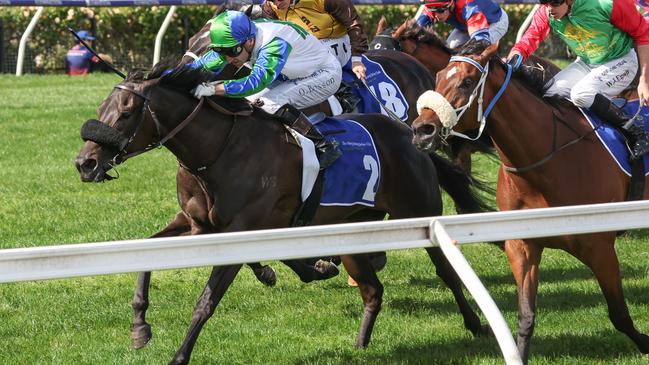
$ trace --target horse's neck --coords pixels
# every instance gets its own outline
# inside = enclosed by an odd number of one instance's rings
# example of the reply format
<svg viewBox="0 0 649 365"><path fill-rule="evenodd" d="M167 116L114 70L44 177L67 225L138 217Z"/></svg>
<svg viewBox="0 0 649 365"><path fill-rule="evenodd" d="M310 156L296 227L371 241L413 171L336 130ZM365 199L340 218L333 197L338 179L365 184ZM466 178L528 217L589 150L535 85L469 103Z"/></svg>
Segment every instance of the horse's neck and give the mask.
<svg viewBox="0 0 649 365"><path fill-rule="evenodd" d="M161 98L157 108L154 112L164 127L161 138L170 133L194 113L189 122L175 135L165 145L183 164L191 169L202 168L214 162L215 153L219 153L229 141L230 135L236 121L232 116L222 114L210 108L205 101L200 109L196 111L197 103L182 101L187 99L179 98L175 93L167 93Z"/></svg>
<svg viewBox="0 0 649 365"><path fill-rule="evenodd" d="M501 160L505 165L517 167L528 166L539 161L550 153L556 137L556 144L564 142L561 136L565 134L564 128L555 125L554 117L555 109L533 94L517 81L513 80L495 105L487 122L487 130L493 140ZM490 95L485 95L485 101L491 101L494 94L501 86L503 77L494 77L490 90Z"/></svg>
<svg viewBox="0 0 649 365"><path fill-rule="evenodd" d="M418 43L414 41L417 47L411 55L424 64L431 72L436 73L438 72L447 66L450 59L451 55L448 51L431 44L420 42Z"/></svg>

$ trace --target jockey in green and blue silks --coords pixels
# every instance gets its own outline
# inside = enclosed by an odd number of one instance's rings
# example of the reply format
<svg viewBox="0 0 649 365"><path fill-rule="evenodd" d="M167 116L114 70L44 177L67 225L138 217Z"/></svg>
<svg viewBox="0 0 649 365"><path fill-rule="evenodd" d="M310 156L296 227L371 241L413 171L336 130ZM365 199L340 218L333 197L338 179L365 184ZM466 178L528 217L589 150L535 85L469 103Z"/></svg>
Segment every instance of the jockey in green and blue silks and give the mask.
<svg viewBox="0 0 649 365"><path fill-rule="evenodd" d="M247 63L252 70L249 76L197 88L195 96L223 95L234 98L247 98L252 101L262 100L262 108L270 113L275 113L283 104L290 104L301 109L321 103L334 94L340 85L342 74L337 60L318 39L293 23L260 19L253 22L243 13L236 11L225 11L211 20L209 51L192 65L219 73L227 63L240 67Z"/></svg>
<svg viewBox="0 0 649 365"><path fill-rule="evenodd" d="M244 13L236 11L226 11L216 16L211 22L210 33L211 42L208 53L193 63L193 67L199 67L219 73L227 62L238 68L248 64L252 70L248 76L236 80L218 81L198 85L193 92L197 98L214 95L220 95L233 98L247 98L267 112L277 115L278 119L298 132L313 141L321 168L325 168L330 165L340 156L340 152L335 145L325 139L300 110L324 102L336 92L340 85L342 77L342 70L338 61L321 42L307 31L290 22L263 20L251 21Z"/></svg>

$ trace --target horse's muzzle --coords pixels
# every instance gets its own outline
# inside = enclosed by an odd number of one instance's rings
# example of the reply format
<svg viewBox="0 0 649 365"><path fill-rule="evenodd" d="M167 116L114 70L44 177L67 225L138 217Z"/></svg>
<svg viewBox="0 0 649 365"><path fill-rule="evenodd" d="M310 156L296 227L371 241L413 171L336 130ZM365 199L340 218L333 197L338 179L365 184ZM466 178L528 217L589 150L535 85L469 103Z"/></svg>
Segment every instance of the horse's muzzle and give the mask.
<svg viewBox="0 0 649 365"><path fill-rule="evenodd" d="M424 124L419 127L414 129L414 133L412 141L413 145L419 150L423 152L429 153L434 151L438 148L439 140L438 130L435 125L431 124Z"/></svg>

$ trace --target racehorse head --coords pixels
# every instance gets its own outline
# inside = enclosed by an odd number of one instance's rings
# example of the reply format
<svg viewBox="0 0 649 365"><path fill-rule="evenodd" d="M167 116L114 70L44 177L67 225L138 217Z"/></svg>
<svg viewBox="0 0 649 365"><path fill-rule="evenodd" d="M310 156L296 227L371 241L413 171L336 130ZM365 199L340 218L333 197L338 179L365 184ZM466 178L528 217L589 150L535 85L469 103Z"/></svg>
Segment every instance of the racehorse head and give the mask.
<svg viewBox="0 0 649 365"><path fill-rule="evenodd" d="M141 71L131 71L126 79L114 87L111 93L101 104L97 110L98 118L86 121L81 128L81 137L85 141L74 163L80 174L81 180L85 182L110 180L114 178L107 172L127 159L161 145L165 142L170 129L160 122L187 111L181 105L195 105L196 101L189 92L190 88L210 78L209 74L182 67L168 74L162 75L167 66L177 63L177 59L166 63L162 63L147 76ZM182 92L174 91L174 104L159 96L167 88L156 88L160 83L172 78L179 72L195 75L194 79L187 78L187 84Z"/></svg>
<svg viewBox="0 0 649 365"><path fill-rule="evenodd" d="M488 45L482 42L471 41L462 49L459 56L451 58L447 66L437 74L435 91L428 91L421 95L417 103L417 109L420 115L413 123L414 135L413 142L420 150L430 152L439 147L441 141L451 134L457 134L480 127L480 122L484 120L482 116L482 101L485 89L485 83L488 72L488 62L496 54L498 44Z"/></svg>

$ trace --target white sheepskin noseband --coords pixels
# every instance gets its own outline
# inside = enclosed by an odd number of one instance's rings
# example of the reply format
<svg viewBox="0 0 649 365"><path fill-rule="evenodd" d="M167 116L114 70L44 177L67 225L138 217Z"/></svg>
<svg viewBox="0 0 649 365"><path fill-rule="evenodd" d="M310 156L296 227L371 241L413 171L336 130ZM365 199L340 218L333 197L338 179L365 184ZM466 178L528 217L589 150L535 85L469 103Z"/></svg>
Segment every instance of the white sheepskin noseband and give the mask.
<svg viewBox="0 0 649 365"><path fill-rule="evenodd" d="M459 118L454 107L447 101L445 97L435 91L429 90L422 94L417 101L417 108L418 114L421 114L423 109L427 108L433 110L438 116L443 126L447 128L453 128L457 123Z"/></svg>

